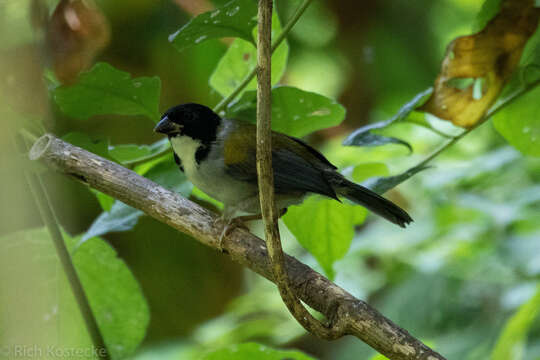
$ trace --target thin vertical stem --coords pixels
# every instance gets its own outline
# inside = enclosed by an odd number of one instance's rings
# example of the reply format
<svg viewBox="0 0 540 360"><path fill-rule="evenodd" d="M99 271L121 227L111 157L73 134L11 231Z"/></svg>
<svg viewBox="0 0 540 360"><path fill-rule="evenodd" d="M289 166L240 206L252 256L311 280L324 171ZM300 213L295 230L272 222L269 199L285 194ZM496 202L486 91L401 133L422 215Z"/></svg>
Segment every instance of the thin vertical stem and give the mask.
<svg viewBox="0 0 540 360"><path fill-rule="evenodd" d="M264 223L265 235L268 252L271 262L273 275L281 296L288 309L295 318L306 330L323 339L336 339L344 334L344 327L339 324L331 328L326 327L311 315L292 291L290 287L290 283L285 264L285 258L280 239L278 224L279 217L274 198L274 184L272 164L271 100L271 54L272 50L271 41L272 0L259 0L258 23L257 60L258 58L257 73L258 84L257 91L257 166L260 206Z"/></svg>
<svg viewBox="0 0 540 360"><path fill-rule="evenodd" d="M109 353L107 349L102 335L100 331L95 317L92 311L87 297L79 278L67 248L49 197L47 193L46 188L40 176L25 170L25 177L36 204L41 217L51 237L64 272L65 273L75 298L89 334L95 348L95 352L99 359L106 360L110 359ZM15 147L17 147L16 141L13 135L12 139ZM26 136L33 137L30 133L25 133Z"/></svg>

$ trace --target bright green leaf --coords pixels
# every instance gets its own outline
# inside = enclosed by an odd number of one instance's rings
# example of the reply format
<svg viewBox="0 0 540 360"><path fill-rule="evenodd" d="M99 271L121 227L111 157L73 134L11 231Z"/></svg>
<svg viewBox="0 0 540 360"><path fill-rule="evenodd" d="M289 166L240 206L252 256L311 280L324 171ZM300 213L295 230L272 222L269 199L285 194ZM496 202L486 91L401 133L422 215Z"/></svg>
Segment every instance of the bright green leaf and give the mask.
<svg viewBox="0 0 540 360"><path fill-rule="evenodd" d="M159 77L143 77L132 79L129 73L118 70L106 63L98 63L90 70L81 74L76 84L57 88L54 91L54 99L64 113L75 118L86 119L95 115L117 114L122 115L144 115L156 122L161 118L158 109L160 96L161 83Z"/></svg>
<svg viewBox="0 0 540 360"><path fill-rule="evenodd" d="M53 241L45 228L17 232L0 238L0 270L4 275L0 282L0 305L5 308L10 308L14 314L2 318L3 329L15 335L19 345L30 344L37 349L41 349L44 356L48 348L63 350L76 349L92 354L92 344L69 283L59 262ZM104 339L113 359L121 359L131 355L143 339L149 322L149 310L139 285L124 262L118 258L114 249L101 239L92 238L72 254L72 260ZM68 250L72 250L79 239L63 234ZM80 354L81 359L94 359L93 357ZM24 339L32 342L19 342ZM26 334L22 337L20 331Z"/></svg>
<svg viewBox="0 0 540 360"><path fill-rule="evenodd" d="M176 49L180 51L209 39L227 37L238 37L253 43L252 30L257 25L257 3L251 0L233 0L225 5L212 11L201 14L191 20L175 33L169 36L169 41L172 42Z"/></svg>
<svg viewBox="0 0 540 360"><path fill-rule="evenodd" d="M110 211L115 201L115 199L110 196L103 193L99 191L94 189L90 189L92 193L94 193L102 209L107 212Z"/></svg>
<svg viewBox="0 0 540 360"><path fill-rule="evenodd" d="M189 197L191 193L193 186L186 178L183 172L180 171L176 163L172 161L166 161L159 163L149 170L144 176L166 188L175 192L179 193L185 197Z"/></svg>
<svg viewBox="0 0 540 360"><path fill-rule="evenodd" d="M251 43L241 39L235 39L225 54L220 60L210 79L210 85L219 93L225 97L231 94L252 70L256 67L257 59L256 48ZM272 59L271 80L273 85L277 83L282 77L286 67L289 49L286 41L283 41L279 47L273 52ZM272 22L272 39L275 39L281 32L281 26L276 12L274 10ZM257 88L256 79L253 79L243 90L253 90Z"/></svg>
<svg viewBox="0 0 540 360"><path fill-rule="evenodd" d="M345 118L345 108L335 101L319 94L304 91L294 87L284 86L277 86L272 91L272 130L281 132L291 136L301 137L318 130L333 126L339 125ZM227 116L237 118L255 123L256 119L255 113L256 107L256 94L253 90L245 93L239 101L232 104L227 111Z"/></svg>
<svg viewBox="0 0 540 360"><path fill-rule="evenodd" d="M539 286L536 294L519 308L517 312L508 320L493 350L491 358L493 360L518 360L523 359L524 348L527 334L533 322L540 311L540 287Z"/></svg>
<svg viewBox="0 0 540 360"><path fill-rule="evenodd" d="M493 120L494 125L498 132L512 145L524 154L539 157L540 155L540 118L538 115L540 112L540 104L538 101L540 94L540 86L521 96L512 103L494 115Z"/></svg>
<svg viewBox="0 0 540 360"><path fill-rule="evenodd" d="M260 360L282 360L286 359L295 360L311 360L314 359L298 351L292 350L276 350L260 344L254 343L243 343L245 344L233 345L226 348L208 353L201 358L204 360L251 360L255 359Z"/></svg>
<svg viewBox="0 0 540 360"><path fill-rule="evenodd" d="M340 259L347 253L354 235L354 228L363 222L367 214L367 210L361 206L355 205L343 204L331 199L326 199L319 196L311 196L302 205L289 207L287 212L283 219L288 228L293 234L301 245L313 255L329 277L333 278L335 274L333 268L334 262Z"/></svg>
<svg viewBox="0 0 540 360"><path fill-rule="evenodd" d="M150 316L148 306L138 283L124 262L118 258L114 249L100 238L92 238L79 247L72 257L75 266L88 299L108 348L113 358L118 359L123 358L133 353L143 339L148 325ZM65 234L65 240L69 249L73 249L80 241L80 237L72 238Z"/></svg>
<svg viewBox="0 0 540 360"><path fill-rule="evenodd" d="M359 183L364 181L372 177L379 176L389 176L389 170L386 164L374 162L375 163L366 163L360 164L354 167L352 174L353 180Z"/></svg>

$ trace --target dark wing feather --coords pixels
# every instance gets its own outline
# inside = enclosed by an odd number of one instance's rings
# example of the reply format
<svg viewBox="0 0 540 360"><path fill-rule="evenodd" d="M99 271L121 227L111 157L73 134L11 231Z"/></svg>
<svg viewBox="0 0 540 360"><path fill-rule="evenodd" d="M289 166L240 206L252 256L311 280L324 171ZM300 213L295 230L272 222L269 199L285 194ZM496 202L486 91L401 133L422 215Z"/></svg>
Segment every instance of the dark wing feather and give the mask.
<svg viewBox="0 0 540 360"><path fill-rule="evenodd" d="M277 133L273 133L273 146L277 149L272 151L272 162L274 174L274 184L276 193L284 193L301 191L317 193L337 199L336 193L327 181L322 169L329 166L333 169L335 168L321 154L300 140ZM256 183L257 179L256 173L255 128L249 124L239 124L238 128L243 131L236 131L230 134L225 144L225 164L227 173L236 179Z"/></svg>
<svg viewBox="0 0 540 360"><path fill-rule="evenodd" d="M326 180L321 170L316 168L311 164L297 154L287 149L281 149L272 152L272 164L274 172L274 184L276 193L287 193L293 191L306 191L320 194L337 199L336 193Z"/></svg>
<svg viewBox="0 0 540 360"><path fill-rule="evenodd" d="M324 164L335 170L337 167L332 164L328 159L317 150L312 147L303 141L297 138L289 136L286 136L290 139L294 141L298 144L305 148L310 154L314 156L320 161Z"/></svg>

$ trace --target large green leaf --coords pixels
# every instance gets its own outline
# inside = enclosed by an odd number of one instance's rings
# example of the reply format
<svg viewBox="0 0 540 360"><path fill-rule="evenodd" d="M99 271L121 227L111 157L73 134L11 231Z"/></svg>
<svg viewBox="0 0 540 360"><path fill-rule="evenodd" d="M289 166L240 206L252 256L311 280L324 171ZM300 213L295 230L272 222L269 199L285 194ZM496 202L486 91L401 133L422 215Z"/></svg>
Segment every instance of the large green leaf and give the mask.
<svg viewBox="0 0 540 360"><path fill-rule="evenodd" d="M540 96L540 87L537 88L522 96L493 116L493 121L496 129L508 142L524 154L534 156L540 156L540 118L538 114L540 113L540 103L537 101Z"/></svg>
<svg viewBox="0 0 540 360"><path fill-rule="evenodd" d="M201 358L204 360L250 360L254 359L263 360L282 360L286 359L295 360L311 360L314 359L298 351L292 350L276 350L260 344L254 343L243 343L245 344L233 345L226 348L215 351L206 354Z"/></svg>
<svg viewBox="0 0 540 360"><path fill-rule="evenodd" d="M286 225L301 245L309 251L317 260L329 278L333 278L335 274L333 267L334 262L340 259L347 253L354 235L354 228L363 222L367 214L367 209L357 205L342 204L335 200L323 198L319 196L311 196L302 205L289 207L287 212L283 219Z"/></svg>
<svg viewBox="0 0 540 360"><path fill-rule="evenodd" d="M235 39L225 54L220 60L210 79L210 85L219 93L224 97L230 95L251 71L256 67L257 59L256 49L251 42L240 39ZM281 78L285 70L289 49L286 41L283 41L279 47L274 52L272 56L272 61L271 78L272 84L276 84ZM281 26L276 12L274 11L272 22L272 39L275 39L281 32ZM243 90L253 90L257 87L256 79L253 79Z"/></svg>
<svg viewBox="0 0 540 360"><path fill-rule="evenodd" d="M156 122L159 120L160 115L158 110L161 87L161 83L159 77L142 77L132 79L129 73L118 70L106 63L97 63L90 71L80 74L77 84L59 87L54 90L54 98L62 111L71 117L85 119L95 115L117 114L122 115L143 115Z"/></svg>
<svg viewBox="0 0 540 360"><path fill-rule="evenodd" d="M138 283L124 262L118 258L115 250L102 239L94 237L78 248L73 255L73 261L99 326L113 359L121 359L133 353L144 337L150 318L148 306ZM80 241L80 237L71 238L65 234L65 239L69 249L73 249Z"/></svg>
<svg viewBox="0 0 540 360"><path fill-rule="evenodd" d="M493 360L518 360L523 359L523 355L527 334L533 322L540 311L540 286L535 295L520 307L516 313L508 320L493 350L491 358Z"/></svg>
<svg viewBox="0 0 540 360"><path fill-rule="evenodd" d="M272 89L272 129L292 136L301 137L318 130L338 125L344 120L346 112L344 107L335 101L322 95L311 92L304 91L294 87L284 86L279 86ZM227 110L227 116L244 120L254 123L256 122L256 91L250 91L243 94L242 98L238 101L232 104Z"/></svg>
<svg viewBox="0 0 540 360"><path fill-rule="evenodd" d="M256 26L257 5L255 1L249 0L234 0L215 10L203 13L194 18L176 32L169 36L169 41L180 51L209 39L227 37L238 37L253 43L252 29Z"/></svg>
<svg viewBox="0 0 540 360"><path fill-rule="evenodd" d="M52 240L47 230L42 228L18 232L0 238L0 269L3 276L0 280L0 305L10 309L14 316L2 316L3 330L8 331L11 336L2 340L15 339L20 342L12 345L40 349L45 356L47 349L62 351L76 349L83 352L77 356L82 359L92 359L92 344L69 283L60 266ZM113 359L120 359L131 355L141 342L145 334L149 319L149 310L139 285L124 262L118 258L116 252L105 242L98 238L92 238L72 254L72 259L101 332ZM79 239L64 234L67 247L71 251Z"/></svg>

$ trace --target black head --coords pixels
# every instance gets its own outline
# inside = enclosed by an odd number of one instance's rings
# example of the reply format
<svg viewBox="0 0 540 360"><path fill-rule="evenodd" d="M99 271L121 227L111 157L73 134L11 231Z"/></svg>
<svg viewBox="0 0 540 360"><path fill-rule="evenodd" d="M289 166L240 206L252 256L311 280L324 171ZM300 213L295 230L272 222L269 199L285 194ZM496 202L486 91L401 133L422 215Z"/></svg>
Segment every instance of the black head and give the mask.
<svg viewBox="0 0 540 360"><path fill-rule="evenodd" d="M194 139L199 140L204 144L208 144L216 139L217 129L221 122L221 118L209 108L203 105L192 103L188 103L173 107L166 111L159 122L154 129L155 132L166 134L169 138L177 136L188 136Z"/></svg>

